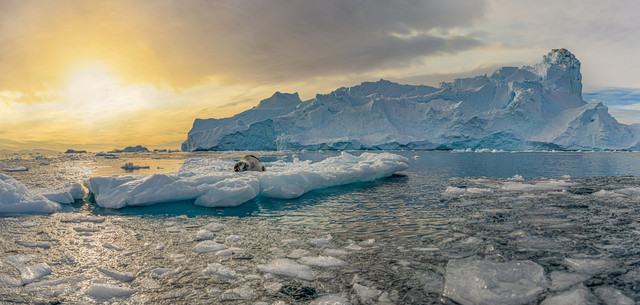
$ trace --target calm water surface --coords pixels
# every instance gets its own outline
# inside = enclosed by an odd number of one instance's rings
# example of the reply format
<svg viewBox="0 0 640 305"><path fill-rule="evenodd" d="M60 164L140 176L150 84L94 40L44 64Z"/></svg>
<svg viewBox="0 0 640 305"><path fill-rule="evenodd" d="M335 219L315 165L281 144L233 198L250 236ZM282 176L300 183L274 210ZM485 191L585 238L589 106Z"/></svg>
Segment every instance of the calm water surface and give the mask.
<svg viewBox="0 0 640 305"><path fill-rule="evenodd" d="M566 175L573 177L640 175L640 153L620 152L597 153L593 152L521 152L481 153L418 151L395 152L411 159L411 168L391 177L372 182L348 185L313 191L299 198L290 200L273 199L260 196L236 208L208 208L196 206L189 202L176 202L144 207L129 207L118 210L103 209L93 204L82 207L97 215L199 215L253 217L265 217L278 222L311 226L320 226L335 232L370 235L377 238L416 237L441 234L447 229L446 220L441 212L443 208L442 193L451 183L452 177L509 177L520 175L526 178L556 178ZM94 175L117 174L127 174L118 167L125 161L140 165L149 165L150 169L140 173L145 174L175 171L187 157L220 158L236 159L245 153L212 152L191 154L174 154L169 157L157 157L133 156L125 160L107 160L99 165ZM265 163L282 159L289 161L296 157L302 160L318 161L340 153L339 152L271 152L265 153L255 152Z"/></svg>

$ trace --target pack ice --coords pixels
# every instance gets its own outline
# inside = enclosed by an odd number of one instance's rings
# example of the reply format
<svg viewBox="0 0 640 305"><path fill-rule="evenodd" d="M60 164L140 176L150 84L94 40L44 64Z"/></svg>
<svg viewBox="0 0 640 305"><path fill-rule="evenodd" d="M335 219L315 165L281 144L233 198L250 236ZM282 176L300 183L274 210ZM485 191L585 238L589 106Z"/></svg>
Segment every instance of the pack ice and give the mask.
<svg viewBox="0 0 640 305"><path fill-rule="evenodd" d="M232 172L233 161L216 159L187 159L178 172L170 174L156 174L149 176L136 175L122 176L94 177L85 181L85 185L94 196L96 203L102 207L118 209L127 206L140 206L172 201L193 200L196 205L211 207L230 207L239 205L259 195L274 198L289 199L298 197L312 190L358 182L369 181L389 176L396 172L407 169L410 165L407 158L392 153L363 153L358 157L342 151L341 156L331 157L319 162L301 161L285 162L281 160L267 164L267 172Z"/></svg>

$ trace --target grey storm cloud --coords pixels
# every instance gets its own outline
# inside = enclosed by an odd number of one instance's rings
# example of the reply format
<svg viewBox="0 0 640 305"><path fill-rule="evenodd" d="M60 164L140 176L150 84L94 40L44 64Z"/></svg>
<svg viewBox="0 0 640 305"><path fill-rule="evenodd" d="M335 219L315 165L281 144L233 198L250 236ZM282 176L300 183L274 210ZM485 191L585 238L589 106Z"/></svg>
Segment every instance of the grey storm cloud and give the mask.
<svg viewBox="0 0 640 305"><path fill-rule="evenodd" d="M6 72L0 78L0 90L20 85L27 87L41 83L53 83L66 68L82 58L103 58L120 69L126 69L131 82L164 83L177 88L184 88L207 82L214 78L225 82L258 84L293 81L308 77L321 77L368 72L383 68L401 68L427 56L468 50L483 44L475 37L451 34L453 28L471 26L482 20L485 13L483 1L430 0L228 0L196 0L184 1L172 0L110 1L78 0L6 0L0 2L0 70Z"/></svg>
<svg viewBox="0 0 640 305"><path fill-rule="evenodd" d="M163 58L180 58L176 63L201 74L224 75L232 78L256 81L282 81L317 75L322 76L355 72L364 72L372 69L404 66L417 58L442 53L453 53L482 45L481 41L471 37L448 35L446 30L459 26L468 26L482 18L484 5L483 1L417 1L413 0L299 1L280 0L266 1L160 1L136 2L137 11L144 12L145 17L137 19L139 27L154 48L164 53ZM443 35L428 35L434 31L442 31Z"/></svg>

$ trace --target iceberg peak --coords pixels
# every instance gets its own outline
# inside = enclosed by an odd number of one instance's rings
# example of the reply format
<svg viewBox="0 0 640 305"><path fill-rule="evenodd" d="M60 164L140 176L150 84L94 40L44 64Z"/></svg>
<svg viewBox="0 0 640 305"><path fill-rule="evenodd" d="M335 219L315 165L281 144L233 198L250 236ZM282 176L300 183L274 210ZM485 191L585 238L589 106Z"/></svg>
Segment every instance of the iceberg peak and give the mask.
<svg viewBox="0 0 640 305"><path fill-rule="evenodd" d="M571 52L564 48L554 49L546 55L543 56L543 60L533 67L527 67L541 78L541 82L547 87L553 90L566 92L568 94L579 96L581 99L582 93L582 76L580 72L581 63Z"/></svg>

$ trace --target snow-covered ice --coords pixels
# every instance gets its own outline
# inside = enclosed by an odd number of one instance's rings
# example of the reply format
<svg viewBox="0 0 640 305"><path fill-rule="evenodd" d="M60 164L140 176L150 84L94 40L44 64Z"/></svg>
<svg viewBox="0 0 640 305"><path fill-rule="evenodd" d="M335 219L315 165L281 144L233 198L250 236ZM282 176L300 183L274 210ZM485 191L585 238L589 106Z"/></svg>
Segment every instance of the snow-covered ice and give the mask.
<svg viewBox="0 0 640 305"><path fill-rule="evenodd" d="M171 174L156 174L149 176L124 176L94 177L86 181L85 185L94 196L96 203L102 207L118 209L127 206L148 205L158 203L193 199L195 204L210 207L227 207L236 206L254 198L259 194L268 197L286 199L296 198L312 190L357 182L370 181L389 176L396 172L409 168L409 162L407 158L392 153L366 153L356 156L343 152L341 156L331 157L319 162L302 161L286 162L280 160L267 164L267 172L246 172L236 173L231 170L233 161L216 159L191 159L186 161L178 172Z"/></svg>
<svg viewBox="0 0 640 305"><path fill-rule="evenodd" d="M60 210L60 205L46 198L42 195L29 190L21 183L12 177L0 173L0 213L51 213Z"/></svg>

